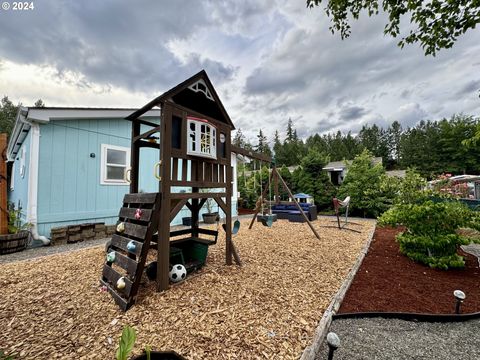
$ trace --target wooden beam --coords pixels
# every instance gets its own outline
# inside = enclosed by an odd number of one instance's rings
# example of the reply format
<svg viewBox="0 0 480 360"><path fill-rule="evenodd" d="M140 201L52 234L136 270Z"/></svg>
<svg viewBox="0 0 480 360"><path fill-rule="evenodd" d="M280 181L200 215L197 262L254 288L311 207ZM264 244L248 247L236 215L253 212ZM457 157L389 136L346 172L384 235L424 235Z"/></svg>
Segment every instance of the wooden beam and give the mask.
<svg viewBox="0 0 480 360"><path fill-rule="evenodd" d="M148 131L144 133L138 135L133 138L133 142L137 142L138 140L147 138L151 135L160 132L161 128L161 126L159 125L155 127L155 128Z"/></svg>
<svg viewBox="0 0 480 360"><path fill-rule="evenodd" d="M320 237L319 235L305 214L303 210L299 204L295 199L290 189L277 170L276 167L273 167L273 170L280 181L280 182L284 188L288 193L290 197L294 200L295 204L311 229L315 235L320 241Z"/></svg>
<svg viewBox="0 0 480 360"><path fill-rule="evenodd" d="M222 198L216 198L214 199L218 205L225 213L225 215L228 211L227 205L226 204L223 200Z"/></svg>
<svg viewBox="0 0 480 360"><path fill-rule="evenodd" d="M175 217L181 209L185 206L188 201L188 199L180 199L170 211L170 222L173 221ZM172 200L172 205L173 203L176 200Z"/></svg>
<svg viewBox="0 0 480 360"><path fill-rule="evenodd" d="M155 123L154 123L144 120L138 118L136 119L128 119L128 118L126 119L132 122L132 124L141 124L153 127L156 127L160 125Z"/></svg>
<svg viewBox="0 0 480 360"><path fill-rule="evenodd" d="M235 246L234 245L233 241L232 240L231 244L233 256L235 261L237 265L242 266L242 263Z"/></svg>
<svg viewBox="0 0 480 360"><path fill-rule="evenodd" d="M185 187L189 187L210 188L224 188L228 185L224 182L202 181L192 181L176 180L176 179L171 182L171 186Z"/></svg>
<svg viewBox="0 0 480 360"><path fill-rule="evenodd" d="M171 193L170 198L175 199L201 199L206 198L204 199L213 198L215 199L218 198L226 197L227 196L225 192L221 192L223 193Z"/></svg>
<svg viewBox="0 0 480 360"><path fill-rule="evenodd" d="M272 163L272 159L270 156L250 150L244 149L240 147L233 145L231 145L231 152L248 157L248 158L262 161L270 163Z"/></svg>

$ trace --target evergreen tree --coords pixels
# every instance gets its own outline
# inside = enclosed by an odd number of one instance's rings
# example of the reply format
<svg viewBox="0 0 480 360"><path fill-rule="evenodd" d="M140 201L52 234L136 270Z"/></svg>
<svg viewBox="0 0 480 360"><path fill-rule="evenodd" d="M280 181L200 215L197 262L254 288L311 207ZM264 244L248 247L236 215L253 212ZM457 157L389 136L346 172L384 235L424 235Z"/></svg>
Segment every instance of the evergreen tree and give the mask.
<svg viewBox="0 0 480 360"><path fill-rule="evenodd" d="M42 99L38 99L35 103L34 106L37 107L45 107L45 105Z"/></svg>
<svg viewBox="0 0 480 360"><path fill-rule="evenodd" d="M398 121L394 121L389 127L387 131L389 159L389 162L397 164L399 163L400 151L400 145L402 133L402 127Z"/></svg>
<svg viewBox="0 0 480 360"><path fill-rule="evenodd" d="M368 150L364 150L361 154L356 157L350 165L344 180L339 189L339 197L343 199L349 195L351 198L350 209L355 213L370 217L376 217L384 212L393 202L394 195L392 192L392 186L383 187L385 180L385 171L381 164L374 165L372 161L373 155Z"/></svg>
<svg viewBox="0 0 480 360"><path fill-rule="evenodd" d="M243 148L245 144L245 137L241 129L242 128L238 128L232 141L232 144L236 146L241 147Z"/></svg>
<svg viewBox="0 0 480 360"><path fill-rule="evenodd" d="M324 209L331 208L332 204L332 199L335 193L335 188L330 181L328 174L324 171L322 169L329 161L328 157L320 153L315 149L309 149L308 154L301 160L301 167L299 171L295 173L296 179L296 192L302 192L313 196L315 203L319 209Z"/></svg>
<svg viewBox="0 0 480 360"><path fill-rule="evenodd" d="M1 99L0 106L0 133L7 133L7 137L9 138L13 129L20 104L15 106L12 101L7 97L9 96L5 96Z"/></svg>
<svg viewBox="0 0 480 360"><path fill-rule="evenodd" d="M296 131L295 133L293 127L293 122L291 118L289 118L288 121L287 126L286 137L285 141L287 142L291 142L295 140L296 135Z"/></svg>

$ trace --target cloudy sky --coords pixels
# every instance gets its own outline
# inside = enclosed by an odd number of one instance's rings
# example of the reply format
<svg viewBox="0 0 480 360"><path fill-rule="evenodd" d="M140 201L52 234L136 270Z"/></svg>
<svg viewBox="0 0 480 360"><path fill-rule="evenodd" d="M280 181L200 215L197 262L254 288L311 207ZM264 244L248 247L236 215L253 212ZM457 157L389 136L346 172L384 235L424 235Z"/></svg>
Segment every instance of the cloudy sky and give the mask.
<svg viewBox="0 0 480 360"><path fill-rule="evenodd" d="M338 34L332 35L328 29L329 23L321 8L307 9L304 0L231 0L134 1L112 0L33 0L34 10L24 11L0 10L0 95L7 95L15 102L31 105L40 97L49 106L138 107L202 69L206 70L235 125L251 138L262 128L270 138L277 128L283 135L287 118L292 118L299 134L304 137L315 132L340 131L357 132L362 125L375 123L385 126L396 120L409 127L422 119L437 119L461 112L478 116L480 112L480 29L472 30L459 39L452 49L442 51L435 57L425 57L418 45L410 45L402 50L396 46L397 40L383 37L384 16L369 18L365 15L352 25L352 36L343 42Z"/></svg>

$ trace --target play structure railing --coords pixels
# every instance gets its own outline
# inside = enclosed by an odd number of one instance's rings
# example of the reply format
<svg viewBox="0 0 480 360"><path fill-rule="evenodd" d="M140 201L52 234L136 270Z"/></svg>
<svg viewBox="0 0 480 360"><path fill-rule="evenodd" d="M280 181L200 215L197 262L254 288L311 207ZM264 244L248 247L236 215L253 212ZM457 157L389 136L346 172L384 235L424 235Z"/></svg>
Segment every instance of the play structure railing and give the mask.
<svg viewBox="0 0 480 360"><path fill-rule="evenodd" d="M226 187L226 165L224 164L211 162L201 159L190 160L172 157L171 162L171 186L182 186L205 187L217 187L219 188Z"/></svg>

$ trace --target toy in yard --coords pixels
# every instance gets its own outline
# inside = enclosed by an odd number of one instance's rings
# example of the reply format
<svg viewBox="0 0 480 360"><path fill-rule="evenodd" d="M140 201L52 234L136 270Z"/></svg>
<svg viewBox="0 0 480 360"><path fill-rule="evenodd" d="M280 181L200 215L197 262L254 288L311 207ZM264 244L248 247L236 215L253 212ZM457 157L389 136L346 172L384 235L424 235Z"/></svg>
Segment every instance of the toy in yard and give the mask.
<svg viewBox="0 0 480 360"><path fill-rule="evenodd" d="M238 219L234 222L232 230L232 235L236 235L239 232L241 224L239 220ZM225 223L221 225L223 229L226 233L226 225Z"/></svg>
<svg viewBox="0 0 480 360"><path fill-rule="evenodd" d="M348 218L349 208L351 200L350 196L347 196L344 200L340 200L336 198L333 198L332 202L334 207L336 218L337 226L322 226L325 227L331 227L335 228L338 227L338 229L343 230L341 229L348 230L354 232L360 233L362 231L360 231L347 227L349 224L353 225L357 225L361 226L361 224L353 222L349 222ZM341 207L345 209L345 219L342 225L340 217L340 211Z"/></svg>
<svg viewBox="0 0 480 360"><path fill-rule="evenodd" d="M115 253L116 252L112 251L108 253L107 254L106 261L110 263L113 263L115 260Z"/></svg>
<svg viewBox="0 0 480 360"><path fill-rule="evenodd" d="M126 285L125 279L124 277L120 277L117 281L116 285L117 289L121 290L125 289Z"/></svg>
<svg viewBox="0 0 480 360"><path fill-rule="evenodd" d="M134 241L132 240L130 241L129 241L127 245L127 249L129 252L133 252L133 254L136 250L136 245Z"/></svg>
<svg viewBox="0 0 480 360"><path fill-rule="evenodd" d="M130 192L124 196L116 231L107 250L115 254L115 267L106 260L102 271L101 284L107 287L115 302L125 311L135 303L149 250L155 249L156 261L146 267L147 276L156 280L157 291L167 290L170 282L170 264L182 264L187 275L205 265L209 247L216 244L218 231L199 227L199 212L208 199L214 199L225 215L226 246L225 251L227 265L242 264L231 237L239 230L239 222L232 225L232 211L233 181L232 154L246 151L231 144L231 132L234 126L204 70L161 95L127 117L132 126L130 168L125 171L124 178L130 185ZM159 160L154 167L154 177L158 182L158 193L139 193L140 171L143 153L142 148L158 149ZM181 210L186 207L191 213L191 227L171 232L170 224ZM143 116L154 107L160 108L159 116L153 119ZM123 290L118 288L117 283L121 277L125 283ZM191 189L187 192L178 192L178 188ZM142 172L141 176L153 176ZM118 272L117 268L122 268L124 272Z"/></svg>
<svg viewBox="0 0 480 360"><path fill-rule="evenodd" d="M135 214L135 216L134 214L136 220L140 220L143 214L143 213L142 209L138 208L137 210L136 208Z"/></svg>
<svg viewBox="0 0 480 360"><path fill-rule="evenodd" d="M181 264L176 264L172 266L172 268L169 273L169 277L172 282L176 283L182 281L186 278L187 275L187 271L185 267Z"/></svg>
<svg viewBox="0 0 480 360"><path fill-rule="evenodd" d="M117 225L116 230L117 232L122 233L125 231L125 226L124 222L121 222Z"/></svg>

